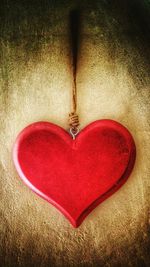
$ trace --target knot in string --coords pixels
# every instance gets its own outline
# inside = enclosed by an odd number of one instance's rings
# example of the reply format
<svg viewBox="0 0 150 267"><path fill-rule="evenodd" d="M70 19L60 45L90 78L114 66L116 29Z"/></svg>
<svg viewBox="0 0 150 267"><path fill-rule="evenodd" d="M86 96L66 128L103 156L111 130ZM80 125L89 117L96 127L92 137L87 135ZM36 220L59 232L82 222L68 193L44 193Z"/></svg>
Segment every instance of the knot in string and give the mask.
<svg viewBox="0 0 150 267"><path fill-rule="evenodd" d="M72 111L69 115L69 126L73 129L75 130L79 125L79 119L77 114L73 112Z"/></svg>

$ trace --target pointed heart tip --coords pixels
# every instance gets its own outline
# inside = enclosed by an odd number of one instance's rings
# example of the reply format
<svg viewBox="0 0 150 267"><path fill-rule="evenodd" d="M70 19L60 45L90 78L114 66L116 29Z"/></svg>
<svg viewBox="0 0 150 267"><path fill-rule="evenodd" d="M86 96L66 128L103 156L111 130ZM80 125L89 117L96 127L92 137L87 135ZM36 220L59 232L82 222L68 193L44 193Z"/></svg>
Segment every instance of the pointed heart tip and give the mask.
<svg viewBox="0 0 150 267"><path fill-rule="evenodd" d="M72 220L74 219L70 220L71 225L75 228L77 228L81 225L82 221L78 220Z"/></svg>
<svg viewBox="0 0 150 267"><path fill-rule="evenodd" d="M81 220L80 216L76 219L75 219L69 214L65 212L62 213L64 214L66 218L74 228L78 228L81 224L83 220L84 219ZM58 209L62 212L60 208Z"/></svg>

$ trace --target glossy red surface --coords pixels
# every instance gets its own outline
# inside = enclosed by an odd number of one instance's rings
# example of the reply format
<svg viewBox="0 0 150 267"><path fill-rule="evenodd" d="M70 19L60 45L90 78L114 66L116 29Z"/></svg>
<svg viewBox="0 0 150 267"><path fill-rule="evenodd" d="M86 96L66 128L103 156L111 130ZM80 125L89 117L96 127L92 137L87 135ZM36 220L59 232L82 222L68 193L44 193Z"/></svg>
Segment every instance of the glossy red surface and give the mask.
<svg viewBox="0 0 150 267"><path fill-rule="evenodd" d="M86 216L100 203L121 187L131 173L135 160L136 151L134 141L128 130L120 124L111 120L98 120L85 127L77 136L74 141L69 133L60 127L48 122L37 122L30 125L23 130L18 136L13 149L13 159L18 173L22 180L36 193L55 206L67 217L74 227L78 227Z"/></svg>

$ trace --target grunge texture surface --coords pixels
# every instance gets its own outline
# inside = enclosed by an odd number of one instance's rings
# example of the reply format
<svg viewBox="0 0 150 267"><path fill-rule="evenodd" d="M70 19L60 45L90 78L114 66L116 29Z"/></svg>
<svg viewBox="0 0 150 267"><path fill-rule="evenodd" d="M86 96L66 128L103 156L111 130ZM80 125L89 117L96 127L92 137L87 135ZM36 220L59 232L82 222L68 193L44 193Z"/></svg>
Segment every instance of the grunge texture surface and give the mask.
<svg viewBox="0 0 150 267"><path fill-rule="evenodd" d="M150 220L149 216L150 194L150 154L149 150L150 136L149 111L150 91L150 79L149 75L150 67L150 4L149 0L141 0L131 1L127 0L77 1L63 1L41 0L21 1L5 0L0 2L0 108L1 112L0 121L0 198L0 212L1 216L0 231L1 244L0 253L0 267L24 267L36 266L40 267L63 266L135 267L150 266L149 248L150 244L149 230ZM68 129L68 114L71 108L72 69L71 65L70 44L68 40L69 26L68 19L69 11L80 6L82 15L77 76L78 102L78 113L80 118L81 128L95 120L103 118L115 119L125 125L133 135L137 146L137 158L134 170L125 185L116 193L96 208L86 219L78 229L74 229L59 211L30 191L19 178L14 168L11 155L13 143L19 131L32 122L43 120L50 121Z"/></svg>

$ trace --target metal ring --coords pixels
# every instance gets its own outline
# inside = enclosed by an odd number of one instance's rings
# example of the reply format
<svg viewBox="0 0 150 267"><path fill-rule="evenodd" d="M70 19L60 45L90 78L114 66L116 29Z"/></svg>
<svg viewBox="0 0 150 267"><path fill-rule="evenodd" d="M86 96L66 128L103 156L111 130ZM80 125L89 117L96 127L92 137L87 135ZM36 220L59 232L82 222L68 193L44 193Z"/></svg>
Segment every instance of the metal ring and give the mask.
<svg viewBox="0 0 150 267"><path fill-rule="evenodd" d="M73 139L73 141L78 133L79 133L80 129L78 127L74 129L72 126L69 130L71 135L72 135ZM75 130L75 131L74 132L74 130Z"/></svg>

